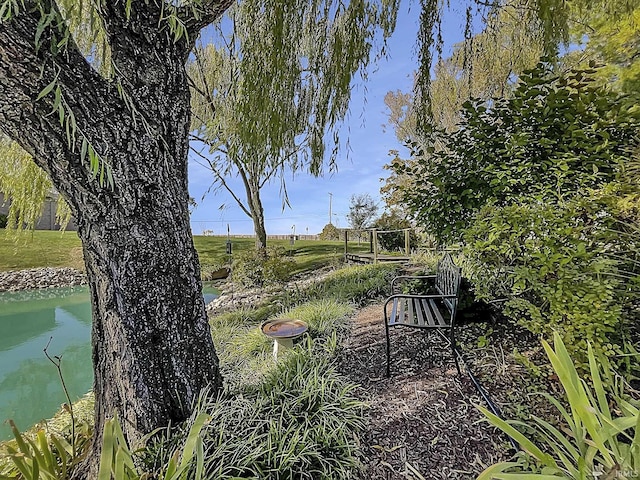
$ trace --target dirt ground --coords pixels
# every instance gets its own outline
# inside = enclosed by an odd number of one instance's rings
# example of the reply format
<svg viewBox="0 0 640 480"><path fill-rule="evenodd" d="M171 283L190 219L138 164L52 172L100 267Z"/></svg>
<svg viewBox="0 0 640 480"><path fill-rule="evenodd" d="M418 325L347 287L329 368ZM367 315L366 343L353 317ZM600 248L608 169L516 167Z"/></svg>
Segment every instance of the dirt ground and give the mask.
<svg viewBox="0 0 640 480"><path fill-rule="evenodd" d="M484 403L467 374L458 375L450 348L443 339L433 332L398 327L391 329L392 363L390 379L385 377L385 337L381 303L362 308L353 321L350 333L340 356L339 370L353 382L360 385L359 396L370 405L367 430L362 437L365 469L362 479L474 479L487 465L509 458L507 439L485 421L474 405ZM485 324L461 329L477 343L479 334L487 333L494 343L484 340L480 355L474 351L470 366L498 405L522 401L523 388L518 384L524 372L510 357L510 339L527 345L538 343L524 334L501 335L496 325L489 331Z"/></svg>

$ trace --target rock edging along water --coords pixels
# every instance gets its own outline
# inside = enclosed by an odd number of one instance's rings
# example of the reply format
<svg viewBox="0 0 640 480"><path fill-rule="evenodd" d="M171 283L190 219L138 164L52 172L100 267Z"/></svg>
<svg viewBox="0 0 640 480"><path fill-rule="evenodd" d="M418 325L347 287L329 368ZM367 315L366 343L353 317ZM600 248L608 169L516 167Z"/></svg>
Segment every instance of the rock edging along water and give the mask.
<svg viewBox="0 0 640 480"><path fill-rule="evenodd" d="M238 309L254 307L264 301L278 293L282 293L285 291L292 293L303 290L306 287L323 280L332 273L335 269L326 267L309 273L303 274L282 285L273 285L266 287L258 287L250 288L238 286L231 281L227 281L216 285L216 287L220 292L219 296L207 304L207 311L209 315L215 315L229 311Z"/></svg>
<svg viewBox="0 0 640 480"><path fill-rule="evenodd" d="M69 287L87 284L86 275L79 271L72 268L38 268L14 271L10 271L0 272L0 292L13 292L25 290L45 289L55 287Z"/></svg>

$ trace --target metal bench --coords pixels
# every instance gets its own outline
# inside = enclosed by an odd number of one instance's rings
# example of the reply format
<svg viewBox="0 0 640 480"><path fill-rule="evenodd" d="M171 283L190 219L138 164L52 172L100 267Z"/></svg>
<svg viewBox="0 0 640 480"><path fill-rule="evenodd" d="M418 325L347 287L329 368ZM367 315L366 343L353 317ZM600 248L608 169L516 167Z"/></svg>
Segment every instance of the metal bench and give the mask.
<svg viewBox="0 0 640 480"><path fill-rule="evenodd" d="M431 281L433 285L433 294L393 293L385 302L384 309L386 340L386 355L387 359L386 376L390 377L390 341L389 328L397 326L435 330L450 343L457 371L461 373L456 352L455 333L455 322L461 282L461 270L453 261L448 252L438 263L436 275L402 275L394 278L391 285L392 292L397 291L400 284L412 281Z"/></svg>

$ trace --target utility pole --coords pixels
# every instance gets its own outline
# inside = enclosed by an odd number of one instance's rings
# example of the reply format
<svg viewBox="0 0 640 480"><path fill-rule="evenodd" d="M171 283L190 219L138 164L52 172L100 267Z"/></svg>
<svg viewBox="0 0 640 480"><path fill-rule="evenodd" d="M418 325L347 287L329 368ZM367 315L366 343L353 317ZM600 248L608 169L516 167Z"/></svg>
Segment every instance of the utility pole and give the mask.
<svg viewBox="0 0 640 480"><path fill-rule="evenodd" d="M329 192L329 224L332 225L332 194L333 193Z"/></svg>

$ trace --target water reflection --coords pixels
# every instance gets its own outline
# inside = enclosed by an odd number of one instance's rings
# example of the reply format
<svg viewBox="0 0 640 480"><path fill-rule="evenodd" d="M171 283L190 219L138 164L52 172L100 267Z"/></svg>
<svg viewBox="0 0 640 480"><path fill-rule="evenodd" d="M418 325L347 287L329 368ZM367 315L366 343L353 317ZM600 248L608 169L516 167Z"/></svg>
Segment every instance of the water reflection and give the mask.
<svg viewBox="0 0 640 480"><path fill-rule="evenodd" d="M20 428L25 429L44 418L52 416L66 400L54 365L45 358L43 350L49 342L49 354L62 357L62 371L72 400L76 400L90 389L92 381L91 354L90 345L91 313L86 286L70 288L0 294L0 423L0 439L10 438L10 429L5 420L12 417Z"/></svg>
<svg viewBox="0 0 640 480"><path fill-rule="evenodd" d="M6 420L12 418L22 431L41 420L52 417L66 400L56 369L52 363L46 359L43 350L50 340L48 351L51 356L57 355L62 358L61 368L72 402L84 395L91 387L93 379L90 342L91 314L88 291L85 286L13 293L0 293L0 440L11 438L10 428ZM204 290L205 301L209 301L216 297L216 291L209 287Z"/></svg>

